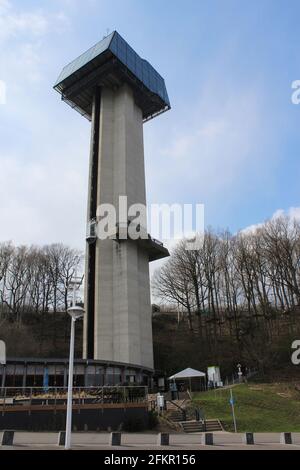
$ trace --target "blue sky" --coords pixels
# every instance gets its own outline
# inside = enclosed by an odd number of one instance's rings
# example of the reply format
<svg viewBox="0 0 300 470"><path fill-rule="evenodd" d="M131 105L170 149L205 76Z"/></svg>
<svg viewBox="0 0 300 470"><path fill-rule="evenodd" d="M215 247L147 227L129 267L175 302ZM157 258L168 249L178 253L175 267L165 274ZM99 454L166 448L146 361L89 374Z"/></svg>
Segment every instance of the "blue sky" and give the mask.
<svg viewBox="0 0 300 470"><path fill-rule="evenodd" d="M46 243L62 241L82 249L84 245L90 123L62 102L52 87L62 67L99 40L110 31L116 29L140 55L148 59L165 79L173 110L145 124L144 128L148 202L163 203L205 203L206 225L235 231L261 222L280 210L300 215L299 179L300 175L299 151L300 145L300 107L291 103L292 82L300 78L299 55L300 33L299 23L300 5L298 1L275 1L150 0L0 0L0 79L7 84L7 103L0 106L0 196L1 240L12 240L16 243Z"/></svg>

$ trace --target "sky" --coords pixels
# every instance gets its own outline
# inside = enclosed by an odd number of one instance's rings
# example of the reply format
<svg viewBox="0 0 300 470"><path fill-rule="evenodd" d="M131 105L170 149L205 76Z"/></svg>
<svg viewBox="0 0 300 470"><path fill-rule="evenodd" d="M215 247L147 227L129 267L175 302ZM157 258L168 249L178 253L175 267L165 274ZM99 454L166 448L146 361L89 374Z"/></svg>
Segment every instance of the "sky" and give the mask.
<svg viewBox="0 0 300 470"><path fill-rule="evenodd" d="M133 48L153 65L165 79L172 109L144 125L147 198L149 203L205 203L205 225L234 232L260 223L281 211L295 215L300 214L299 180L300 176L300 106L292 103L292 81L300 79L299 55L300 33L300 1L256 0L184 0L0 0L0 81L6 85L6 102L0 106L0 241L10 240L17 244L43 244L61 242L80 249L84 249L90 130L90 123L61 101L53 86L63 66L68 63L112 31L116 29Z"/></svg>

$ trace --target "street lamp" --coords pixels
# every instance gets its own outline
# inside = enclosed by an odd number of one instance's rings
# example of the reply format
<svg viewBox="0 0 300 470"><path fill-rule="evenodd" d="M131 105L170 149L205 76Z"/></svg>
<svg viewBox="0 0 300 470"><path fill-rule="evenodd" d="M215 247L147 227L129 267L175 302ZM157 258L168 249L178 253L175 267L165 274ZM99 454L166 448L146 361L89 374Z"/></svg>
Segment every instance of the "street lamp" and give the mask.
<svg viewBox="0 0 300 470"><path fill-rule="evenodd" d="M76 278L73 282L73 299L72 306L68 308L67 312L71 317L71 325L70 344L69 361L68 384L67 407L66 426L65 445L65 449L71 449L71 441L72 419L72 399L73 379L74 357L75 328L75 324L76 320L81 319L84 314L84 309L76 305L76 289L78 289L81 284L81 281L77 281Z"/></svg>
<svg viewBox="0 0 300 470"><path fill-rule="evenodd" d="M71 440L72 418L72 399L73 377L74 355L75 324L76 320L82 318L84 313L84 309L78 306L73 306L68 309L68 312L71 317L71 327L70 346L69 361L68 384L67 409L66 426L65 449L70 449L71 445Z"/></svg>

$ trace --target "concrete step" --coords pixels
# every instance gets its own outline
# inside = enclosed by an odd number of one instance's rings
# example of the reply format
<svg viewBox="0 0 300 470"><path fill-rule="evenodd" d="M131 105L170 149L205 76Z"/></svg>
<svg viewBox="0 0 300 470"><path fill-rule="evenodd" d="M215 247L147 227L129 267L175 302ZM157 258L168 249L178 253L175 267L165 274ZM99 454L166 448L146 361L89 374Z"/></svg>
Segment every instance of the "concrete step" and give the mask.
<svg viewBox="0 0 300 470"><path fill-rule="evenodd" d="M170 420L174 422L180 422L184 420L184 416L182 412L179 410L170 410L172 411L168 411L166 415L168 418Z"/></svg>
<svg viewBox="0 0 300 470"><path fill-rule="evenodd" d="M171 421L176 422L180 422L184 420L182 419L184 419L182 415L176 416L170 416L170 414L168 417Z"/></svg>
<svg viewBox="0 0 300 470"><path fill-rule="evenodd" d="M206 420L206 430L207 432L212 431L223 431L223 428L220 421L217 419L212 419L210 420Z"/></svg>
<svg viewBox="0 0 300 470"><path fill-rule="evenodd" d="M184 432L189 433L203 432L203 427L201 422L197 421L187 421L185 422L181 422L181 425Z"/></svg>
<svg viewBox="0 0 300 470"><path fill-rule="evenodd" d="M185 400L175 400L174 402L168 401L166 402L167 408L167 410L178 410L178 407L182 407L184 403Z"/></svg>
<svg viewBox="0 0 300 470"><path fill-rule="evenodd" d="M205 429L204 429L201 421L189 420L191 421L183 421L180 423L184 431L185 432L190 433L207 431L205 432L221 431L223 430L222 426L219 420L207 420L206 423Z"/></svg>

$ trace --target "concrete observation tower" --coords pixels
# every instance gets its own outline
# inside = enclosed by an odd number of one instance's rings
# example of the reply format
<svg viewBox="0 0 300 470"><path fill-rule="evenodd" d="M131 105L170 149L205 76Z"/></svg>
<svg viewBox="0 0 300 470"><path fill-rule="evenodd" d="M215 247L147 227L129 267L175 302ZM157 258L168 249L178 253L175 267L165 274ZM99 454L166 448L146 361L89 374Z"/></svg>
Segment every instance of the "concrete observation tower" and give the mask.
<svg viewBox="0 0 300 470"><path fill-rule="evenodd" d="M101 240L95 236L95 224L97 208L100 204L113 203L118 215L119 196L128 196L128 207L133 204L146 204L143 138L143 123L171 108L164 80L152 66L135 52L119 34L115 31L63 68L54 88L61 94L62 99L84 116L91 121L91 138L88 195L88 227L86 251L84 343L84 358L138 365L149 369L153 369L153 352L149 273L149 262L169 255L168 250L159 242L149 236L145 239L121 239L118 235L118 219L116 226L116 238Z"/></svg>

